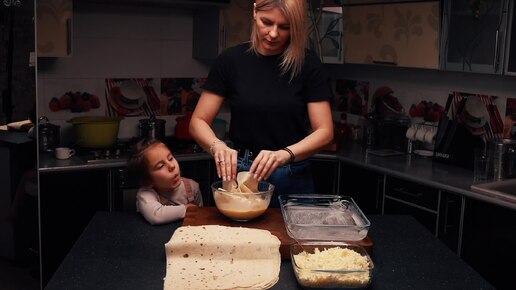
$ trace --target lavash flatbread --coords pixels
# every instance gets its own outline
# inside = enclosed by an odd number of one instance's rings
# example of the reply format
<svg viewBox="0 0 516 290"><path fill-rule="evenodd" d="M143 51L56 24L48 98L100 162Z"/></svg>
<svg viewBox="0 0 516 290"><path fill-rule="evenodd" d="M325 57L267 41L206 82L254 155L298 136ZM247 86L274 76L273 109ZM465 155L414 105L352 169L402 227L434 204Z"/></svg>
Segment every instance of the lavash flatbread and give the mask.
<svg viewBox="0 0 516 290"><path fill-rule="evenodd" d="M267 230L211 225L201 226L182 226L175 231L170 240L165 245L167 260L166 276L164 280L164 290L203 289L267 289L278 283L281 258L279 251L280 240Z"/></svg>

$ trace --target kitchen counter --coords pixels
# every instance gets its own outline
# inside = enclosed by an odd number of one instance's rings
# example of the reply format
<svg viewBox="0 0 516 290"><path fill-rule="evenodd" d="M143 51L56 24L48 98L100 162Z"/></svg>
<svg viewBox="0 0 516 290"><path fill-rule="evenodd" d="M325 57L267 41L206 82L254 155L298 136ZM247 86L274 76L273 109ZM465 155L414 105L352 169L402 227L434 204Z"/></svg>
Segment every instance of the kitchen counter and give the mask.
<svg viewBox="0 0 516 290"><path fill-rule="evenodd" d="M354 143L352 143L336 152L323 152L315 155L314 159L338 160L345 164L356 166L377 172L411 181L438 189L444 190L512 209L516 209L516 196L501 195L497 196L488 195L471 191L470 187L473 183L473 170L470 170L436 161L429 157L424 157L412 154L384 157L369 154L368 150ZM41 173L80 170L122 167L126 166L126 158L110 162L89 164L77 156L64 160L57 160L51 154L45 153L39 155L39 169ZM175 154L178 161L204 160L212 158L207 152L199 152L201 153ZM345 186L347 180L340 180L340 186Z"/></svg>
<svg viewBox="0 0 516 290"><path fill-rule="evenodd" d="M75 155L68 159L62 160L56 159L52 153L40 153L39 158L39 171L42 173L47 173L69 171L74 171L98 169L105 169L121 167L125 167L127 164L127 158L111 159L109 161L94 163L88 163L79 156ZM211 155L205 152L200 152L196 153L188 153L174 154L175 158L180 162L183 161L206 160L211 159Z"/></svg>
<svg viewBox="0 0 516 290"><path fill-rule="evenodd" d="M0 144L6 144L14 146L20 145L21 144L35 142L35 140L29 137L27 132L20 132L10 131L0 130Z"/></svg>
<svg viewBox="0 0 516 290"><path fill-rule="evenodd" d="M54 275L45 289L163 289L163 280L166 268L166 260L164 245L171 237L175 229L182 225L181 221L165 225L153 226L147 223L138 213L116 212L97 212ZM372 223L368 234L374 243L372 257L375 266L372 283L370 289L495 289L414 219L408 216L381 216L373 215L368 217ZM296 282L290 261L284 260L281 265L279 282L272 289L301 289Z"/></svg>

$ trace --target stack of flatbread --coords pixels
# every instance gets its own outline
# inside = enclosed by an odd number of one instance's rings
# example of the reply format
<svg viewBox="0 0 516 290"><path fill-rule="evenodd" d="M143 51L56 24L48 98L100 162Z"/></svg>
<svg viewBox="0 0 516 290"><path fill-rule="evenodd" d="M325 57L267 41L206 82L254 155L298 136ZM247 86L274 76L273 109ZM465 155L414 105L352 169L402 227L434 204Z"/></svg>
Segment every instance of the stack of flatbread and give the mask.
<svg viewBox="0 0 516 290"><path fill-rule="evenodd" d="M165 246L167 261L166 276L164 280L164 290L172 290L193 289L197 290L206 289L269 289L278 282L281 259L279 251L280 243L279 239L266 230L237 227L232 227L213 225L204 225L202 226L182 226L175 231L170 240Z"/></svg>

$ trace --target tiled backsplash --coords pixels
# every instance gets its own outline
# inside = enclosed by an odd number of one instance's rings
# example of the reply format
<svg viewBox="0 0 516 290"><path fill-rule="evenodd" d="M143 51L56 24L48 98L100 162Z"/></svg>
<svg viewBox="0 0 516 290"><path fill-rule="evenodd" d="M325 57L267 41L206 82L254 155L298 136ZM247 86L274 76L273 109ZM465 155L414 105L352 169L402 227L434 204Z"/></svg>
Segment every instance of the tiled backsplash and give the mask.
<svg viewBox="0 0 516 290"><path fill-rule="evenodd" d="M82 113L73 113L64 111L50 112L48 102L54 97L59 97L67 91L84 91L104 98L105 78L151 78L157 81L162 78L199 77L206 77L209 71L209 66L192 58L193 11L174 8L164 8L117 6L79 2L74 6L73 29L73 56L64 58L38 58L38 103L39 115L46 115L52 122L62 126L63 135L68 133L71 126L65 122L72 117L84 115L105 115L105 106ZM434 70L395 68L377 66L347 65L326 65L332 79L349 79L369 82L369 105L376 89L388 85L408 113L411 104L416 104L423 100L437 102L444 106L447 96L454 91L458 91L499 96L497 105L501 113L505 114L505 101L507 97L516 97L516 82L513 77L445 72ZM127 117L122 122L119 138L128 138L136 136L138 122L141 117ZM177 115L159 116L166 120L166 135L172 135ZM221 117L228 120L230 114L225 110ZM156 85L157 94L161 93ZM352 122L357 118L348 118ZM65 135L63 143L68 139Z"/></svg>

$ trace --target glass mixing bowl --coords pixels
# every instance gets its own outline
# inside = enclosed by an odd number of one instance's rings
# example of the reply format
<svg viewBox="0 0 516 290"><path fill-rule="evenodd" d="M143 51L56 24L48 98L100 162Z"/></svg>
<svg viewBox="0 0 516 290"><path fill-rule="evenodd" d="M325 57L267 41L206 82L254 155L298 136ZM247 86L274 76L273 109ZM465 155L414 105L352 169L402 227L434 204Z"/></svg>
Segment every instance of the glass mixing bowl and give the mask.
<svg viewBox="0 0 516 290"><path fill-rule="evenodd" d="M214 200L217 208L221 213L227 217L236 221L248 221L262 215L268 208L274 189L274 185L266 181L260 181L258 185L258 192L248 193L234 192L223 189L223 181L216 181L211 185Z"/></svg>

